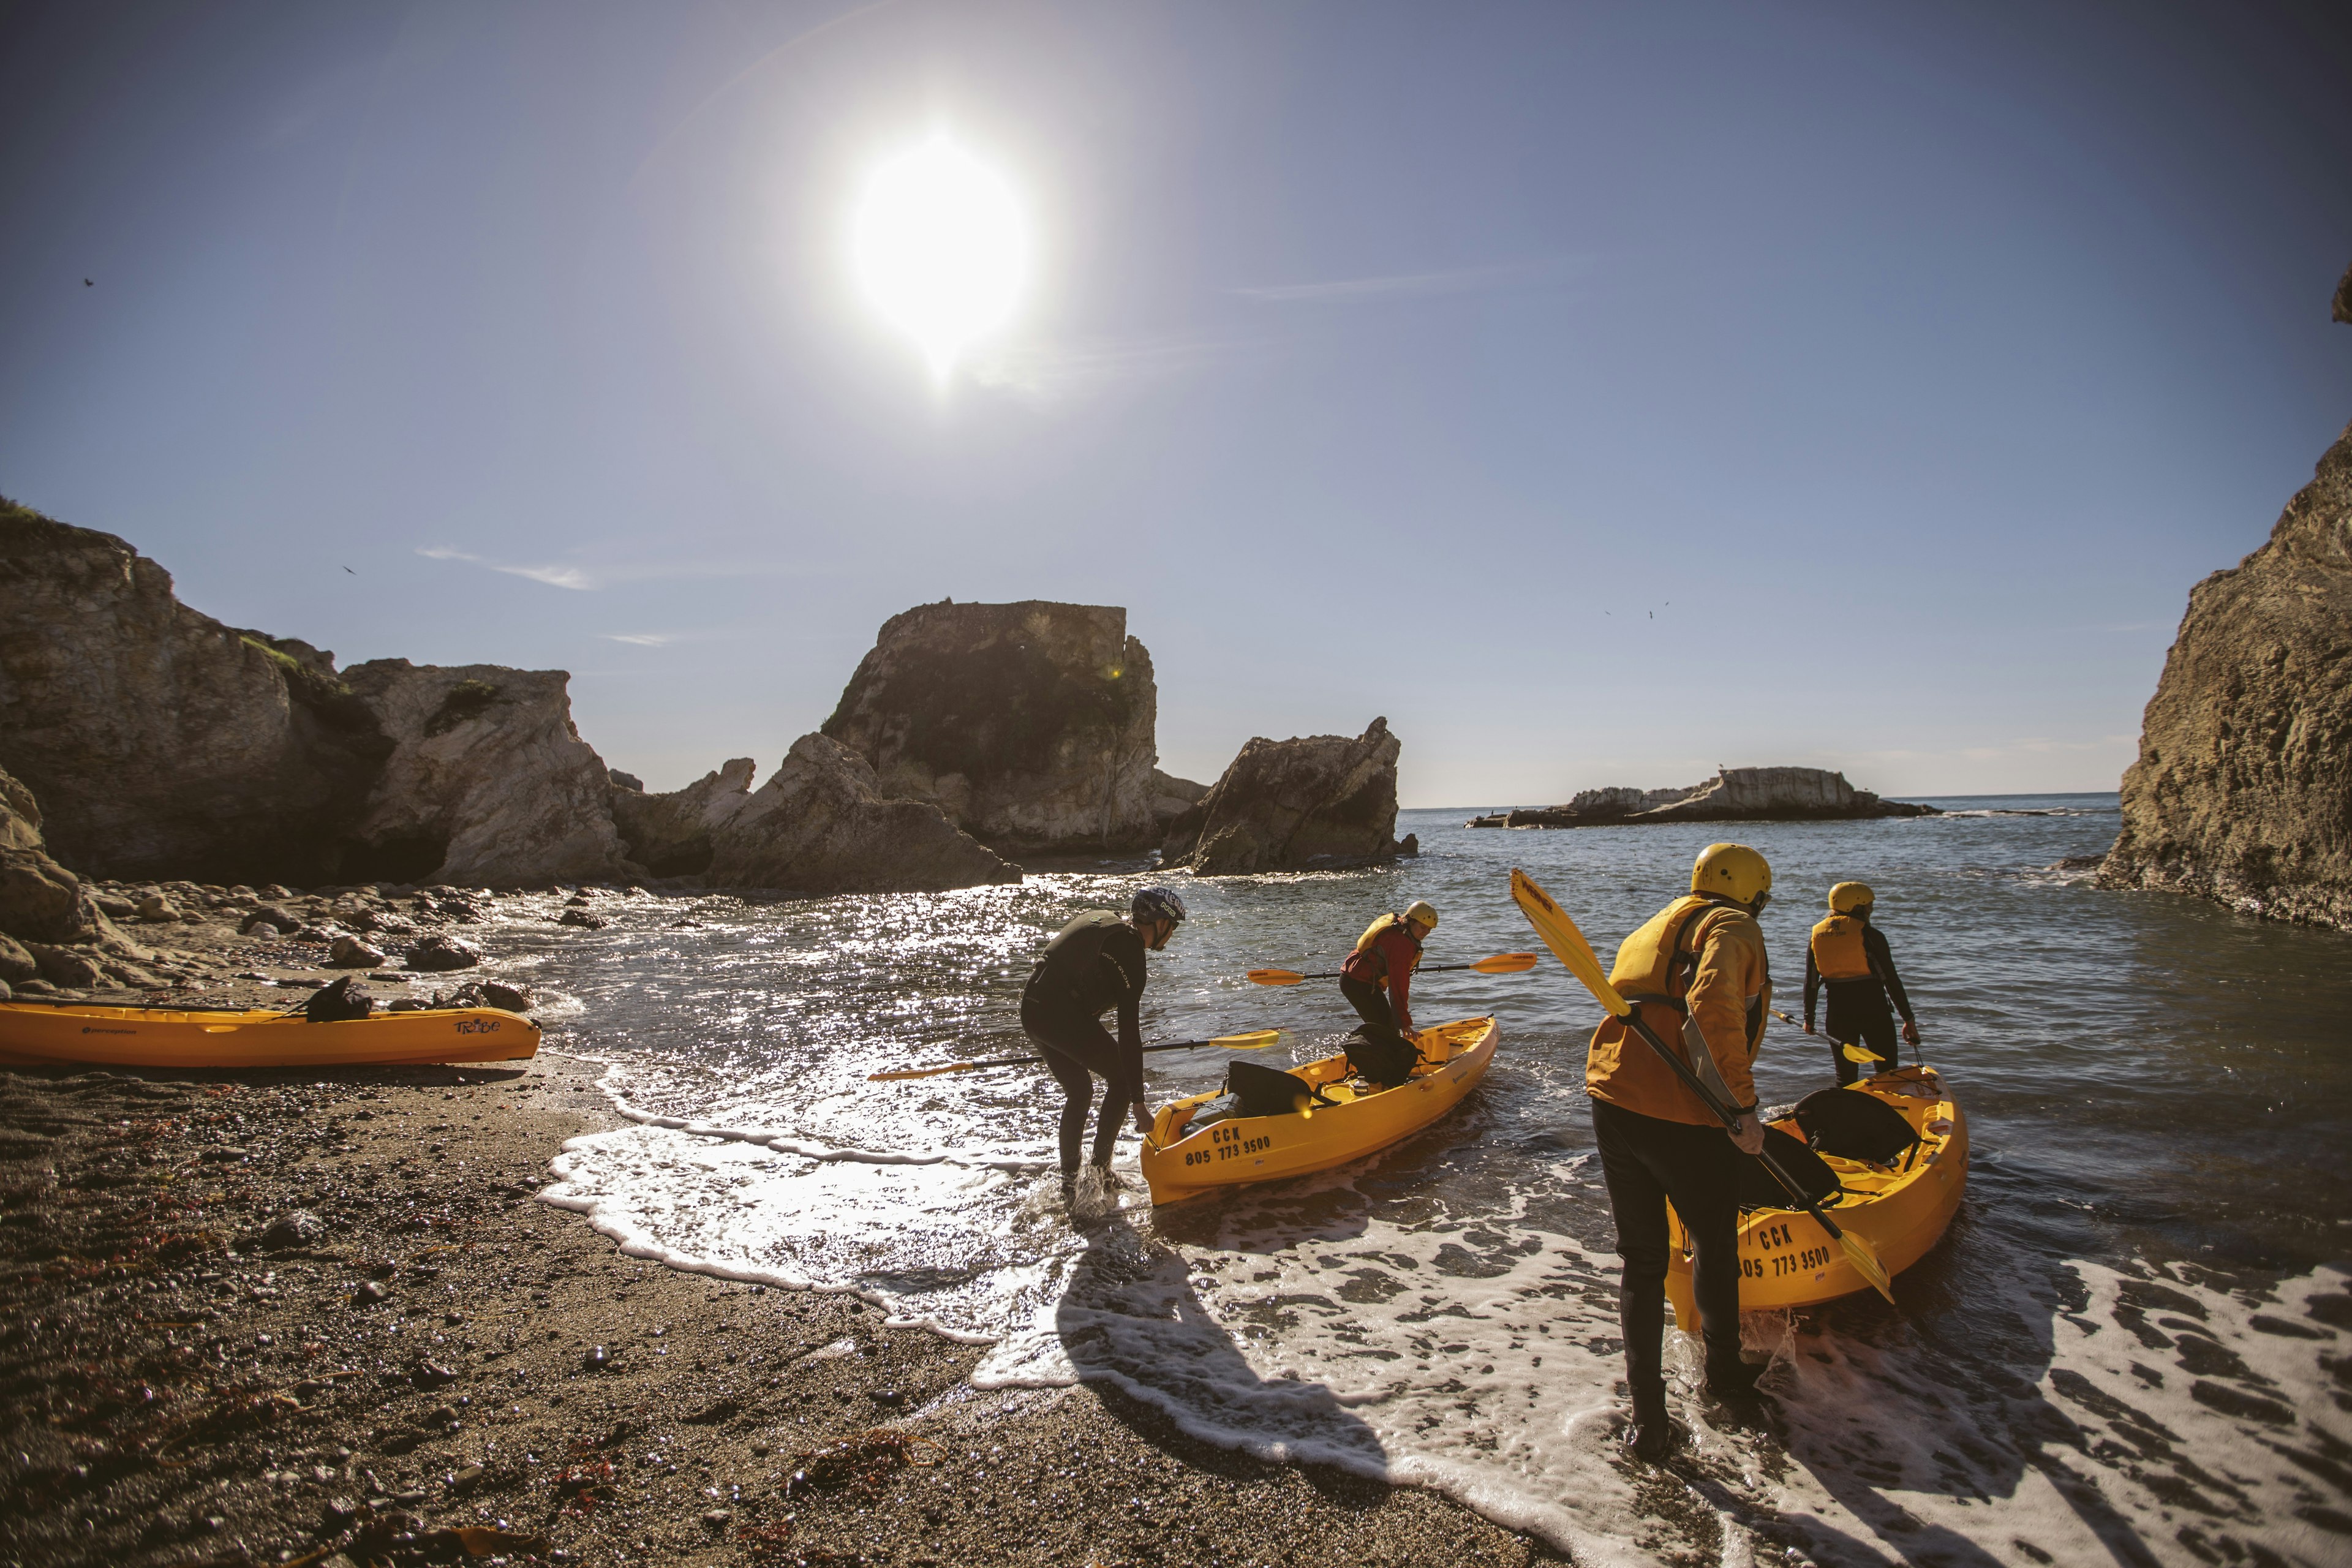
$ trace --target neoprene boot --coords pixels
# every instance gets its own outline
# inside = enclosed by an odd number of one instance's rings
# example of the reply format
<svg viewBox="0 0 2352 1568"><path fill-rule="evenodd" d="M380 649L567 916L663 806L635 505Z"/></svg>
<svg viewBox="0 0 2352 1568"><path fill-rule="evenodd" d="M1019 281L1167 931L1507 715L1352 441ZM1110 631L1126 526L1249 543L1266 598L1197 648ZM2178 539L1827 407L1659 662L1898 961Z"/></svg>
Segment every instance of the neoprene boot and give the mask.
<svg viewBox="0 0 2352 1568"><path fill-rule="evenodd" d="M1624 1429L1621 1439L1635 1458L1653 1464L1662 1461L1675 1447L1682 1434L1667 1415L1663 1385L1655 1389L1638 1392L1634 1394L1632 1424Z"/></svg>
<svg viewBox="0 0 2352 1568"><path fill-rule="evenodd" d="M1759 1397L1757 1384L1769 1363L1750 1363L1742 1360L1735 1347L1729 1353L1721 1355L1712 1353L1707 1357L1706 1384L1707 1394L1717 1399L1730 1402L1752 1400Z"/></svg>

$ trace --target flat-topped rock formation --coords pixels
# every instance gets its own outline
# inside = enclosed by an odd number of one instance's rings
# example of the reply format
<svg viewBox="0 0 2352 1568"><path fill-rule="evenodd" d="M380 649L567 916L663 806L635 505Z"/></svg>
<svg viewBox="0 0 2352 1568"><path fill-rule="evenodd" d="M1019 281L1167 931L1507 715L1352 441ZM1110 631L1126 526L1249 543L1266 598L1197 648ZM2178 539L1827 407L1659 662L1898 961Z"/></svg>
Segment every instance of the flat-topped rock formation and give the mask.
<svg viewBox="0 0 2352 1568"><path fill-rule="evenodd" d="M2098 876L2102 886L2180 892L2216 900L2245 912L2352 930L2352 426L2348 426L2318 462L2315 479L2289 501L2267 542L2233 569L2215 573L2196 585L2145 716L2139 756L2121 782L2122 829ZM2352 321L2352 270L2336 294L2335 320Z"/></svg>
<svg viewBox="0 0 2352 1568"><path fill-rule="evenodd" d="M1696 821L1854 820L1938 815L1931 805L1884 800L1873 792L1855 789L1840 772L1801 767L1724 768L1714 777L1692 787L1647 790L1612 787L1582 791L1563 805L1519 809L1471 819L1466 826L1476 827L1569 827Z"/></svg>
<svg viewBox="0 0 2352 1568"><path fill-rule="evenodd" d="M1286 740L1252 739L1198 805L1174 824L1161 852L1162 865L1206 876L1367 863L1415 852L1417 846L1394 841L1400 742L1377 717L1360 737L1318 736Z"/></svg>
<svg viewBox="0 0 2352 1568"><path fill-rule="evenodd" d="M1152 845L1167 818L1156 809L1156 690L1150 652L1127 631L1124 608L1033 601L992 605L946 602L912 608L887 621L821 731L867 760L886 797L934 804L959 827L1006 853L1134 849Z"/></svg>

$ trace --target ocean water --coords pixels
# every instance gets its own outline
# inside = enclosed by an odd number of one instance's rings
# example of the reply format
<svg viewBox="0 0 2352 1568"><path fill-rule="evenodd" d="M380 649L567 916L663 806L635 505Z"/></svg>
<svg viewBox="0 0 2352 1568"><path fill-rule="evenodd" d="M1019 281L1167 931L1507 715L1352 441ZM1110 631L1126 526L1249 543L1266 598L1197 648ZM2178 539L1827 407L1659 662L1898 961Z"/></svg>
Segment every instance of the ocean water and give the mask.
<svg viewBox="0 0 2352 1568"><path fill-rule="evenodd" d="M1465 830L1470 809L1404 814L1424 853L1393 869L1182 881L1194 917L1152 965L1146 1037L1181 1040L1279 1024L1300 1058L1328 1053L1352 1018L1331 984L1268 991L1244 981L1250 967L1328 968L1372 914L1425 897L1444 912L1428 963L1538 948L1506 887L1514 864L1542 881L1604 951L1679 890L1702 844L1733 831L1773 858L1778 899L1763 918L1785 1007L1797 1010L1805 934L1833 880L1870 881L1936 1064L1969 1118L1975 1152L1968 1198L1943 1247L1896 1280L1897 1308L1871 1296L1746 1321L1750 1345L1773 1353L1774 1415L1742 1426L1695 1397L1692 1347L1676 1347L1677 1404L1694 1445L1671 1473L1622 1457L1612 1238L1580 1083L1596 1006L1553 962L1524 975L1428 974L1415 989L1422 1020L1496 1014L1504 1042L1486 1082L1452 1116L1383 1154L1328 1174L1155 1213L1136 1187L1065 1207L1051 1166L1055 1089L1034 1068L873 1085L872 1070L1021 1053L1016 998L1036 946L1077 908L1123 902L1150 875L1114 867L948 894L775 901L610 898L603 931L554 933L555 902L504 901L491 965L554 996L549 1046L597 1059L629 1126L569 1144L550 1194L638 1256L782 1287L860 1291L904 1327L988 1344L974 1380L989 1387L1112 1384L1213 1441L1434 1487L1593 1563L2347 1563L2352 1542L2352 937L2266 924L2178 898L2097 891L2059 863L2104 850L2118 826L2113 795L1939 800L1950 816L1885 823L1533 831ZM1826 1046L1773 1025L1757 1074L1768 1103L1832 1081ZM1214 1086L1227 1058L1207 1050L1148 1057L1153 1101Z"/></svg>

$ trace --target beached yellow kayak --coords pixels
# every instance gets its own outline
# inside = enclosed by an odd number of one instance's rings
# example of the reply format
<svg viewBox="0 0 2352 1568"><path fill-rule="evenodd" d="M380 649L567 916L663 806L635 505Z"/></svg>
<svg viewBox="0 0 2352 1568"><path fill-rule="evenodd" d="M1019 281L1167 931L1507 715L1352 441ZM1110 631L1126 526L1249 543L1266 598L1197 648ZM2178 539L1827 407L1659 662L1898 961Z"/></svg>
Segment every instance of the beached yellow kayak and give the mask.
<svg viewBox="0 0 2352 1568"><path fill-rule="evenodd" d="M1492 1016L1443 1024L1414 1037L1425 1063L1407 1083L1381 1091L1349 1084L1346 1057L1341 1054L1287 1069L1334 1102L1281 1115L1217 1118L1195 1123L1196 1112L1218 1094L1207 1093L1175 1101L1159 1110L1140 1162L1155 1204L1165 1205L1225 1188L1328 1170L1395 1143L1442 1117L1475 1086L1491 1061L1499 1036Z"/></svg>
<svg viewBox="0 0 2352 1568"><path fill-rule="evenodd" d="M12 1065L88 1064L168 1068L350 1066L483 1062L530 1058L537 1049L541 1031L528 1016L496 1009L472 1008L376 1013L363 1018L317 1023L271 1011L164 1010L98 1005L0 1003L0 1061Z"/></svg>
<svg viewBox="0 0 2352 1568"><path fill-rule="evenodd" d="M1832 1093L1869 1096L1893 1110L1917 1140L1898 1154L1881 1145L1871 1152L1890 1156L1882 1164L1839 1154L1835 1134L1826 1136L1821 1152L1843 1191L1829 1212L1840 1226L1870 1241L1889 1275L1896 1276L1932 1249L1942 1237L1963 1196L1969 1163L1966 1118L1933 1068L1914 1067L1884 1073ZM1744 1214L1739 1229L1740 1305L1743 1310L1780 1309L1815 1304L1871 1288L1810 1214L1785 1209L1761 1208ZM1698 1332L1688 1240L1677 1216L1673 1216L1666 1292L1685 1331ZM1801 1140L1808 1135L1791 1118L1772 1124Z"/></svg>

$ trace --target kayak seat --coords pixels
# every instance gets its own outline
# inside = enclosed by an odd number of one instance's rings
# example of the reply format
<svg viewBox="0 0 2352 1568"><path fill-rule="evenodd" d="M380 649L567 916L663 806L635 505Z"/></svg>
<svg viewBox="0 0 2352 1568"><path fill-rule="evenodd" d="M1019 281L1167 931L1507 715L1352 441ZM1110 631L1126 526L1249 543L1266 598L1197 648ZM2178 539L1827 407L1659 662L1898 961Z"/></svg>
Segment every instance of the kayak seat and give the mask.
<svg viewBox="0 0 2352 1568"><path fill-rule="evenodd" d="M1817 1153L1888 1166L1920 1142L1916 1132L1906 1117L1874 1095L1840 1088L1816 1091L1800 1101L1793 1114L1811 1149Z"/></svg>
<svg viewBox="0 0 2352 1568"><path fill-rule="evenodd" d="M1809 1201L1825 1202L1842 1192L1839 1177L1806 1143L1778 1127L1765 1128L1766 1147L1785 1172L1799 1183ZM1787 1191L1759 1159L1738 1159L1737 1204L1742 1210L1795 1207Z"/></svg>
<svg viewBox="0 0 2352 1568"><path fill-rule="evenodd" d="M1243 1117L1288 1115L1315 1103L1331 1103L1319 1088L1292 1073L1244 1061L1230 1061L1223 1089L1236 1100L1236 1114Z"/></svg>

